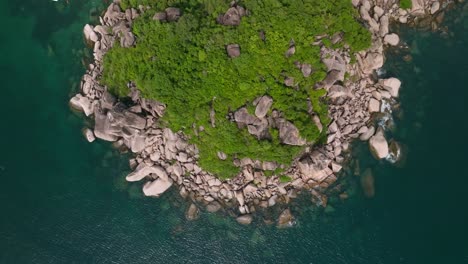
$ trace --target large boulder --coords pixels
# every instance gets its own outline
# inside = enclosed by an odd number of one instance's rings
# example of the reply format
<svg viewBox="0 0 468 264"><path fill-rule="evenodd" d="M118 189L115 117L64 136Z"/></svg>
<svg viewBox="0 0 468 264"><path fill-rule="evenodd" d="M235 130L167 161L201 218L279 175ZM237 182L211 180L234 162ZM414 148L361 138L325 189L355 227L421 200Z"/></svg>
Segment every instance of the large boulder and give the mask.
<svg viewBox="0 0 468 264"><path fill-rule="evenodd" d="M166 17L167 21L172 22L176 21L180 18L181 14L181 10L178 8L173 7L169 7L165 9L166 15Z"/></svg>
<svg viewBox="0 0 468 264"><path fill-rule="evenodd" d="M255 114L258 118L262 118L265 117L271 107L273 103L273 99L271 97L267 96L262 96L256 105Z"/></svg>
<svg viewBox="0 0 468 264"><path fill-rule="evenodd" d="M389 91L392 96L394 97L398 97L400 86L401 88L401 82L399 79L395 78L392 77L392 78L385 79L381 81L382 86L388 91Z"/></svg>
<svg viewBox="0 0 468 264"><path fill-rule="evenodd" d="M278 125L279 131L279 136L281 143L289 145L301 146L306 144L306 140L300 137L300 134L298 129L294 125L294 124L286 120L281 120Z"/></svg>
<svg viewBox="0 0 468 264"><path fill-rule="evenodd" d="M241 53L240 52L240 46L237 44L230 44L226 46L226 51L227 53L230 58L234 58L239 57Z"/></svg>
<svg viewBox="0 0 468 264"><path fill-rule="evenodd" d="M126 180L130 182L134 182L139 181L148 176L151 174L153 174L158 177L162 179L167 180L168 176L166 172L162 167L158 166L148 166L143 163L143 165L138 166L136 170L128 175L126 176Z"/></svg>
<svg viewBox="0 0 468 264"><path fill-rule="evenodd" d="M87 97L80 95L82 94L78 94L71 98L70 101L70 106L75 109L80 111L84 112L86 116L91 116L89 115L93 114L95 106L93 102Z"/></svg>
<svg viewBox="0 0 468 264"><path fill-rule="evenodd" d="M237 8L235 7L230 7L224 15L219 16L217 20L220 24L228 26L237 26L240 24L241 18L241 14Z"/></svg>
<svg viewBox="0 0 468 264"><path fill-rule="evenodd" d="M159 178L154 181L150 182L147 182L143 187L143 191L146 197L147 196L151 196L158 197L166 191L172 186L173 182L171 178L165 179Z"/></svg>
<svg viewBox="0 0 468 264"><path fill-rule="evenodd" d="M372 73L373 71L382 67L384 62L384 58L382 54L381 53L373 52L369 52L365 57L359 56L357 57L358 59L359 64L363 73L368 74Z"/></svg>
<svg viewBox="0 0 468 264"><path fill-rule="evenodd" d="M115 141L122 135L121 131L123 130L119 127L113 127L108 116L100 111L96 110L94 113L95 120L94 133L96 137L106 141Z"/></svg>
<svg viewBox="0 0 468 264"><path fill-rule="evenodd" d="M96 42L100 39L99 38L95 31L94 31L93 27L88 24L86 24L83 30L83 32L85 39L89 42L95 43Z"/></svg>
<svg viewBox="0 0 468 264"><path fill-rule="evenodd" d="M371 137L369 141L369 147L371 152L374 156L374 157L378 159L382 159L386 157L389 153L389 149L387 140L385 139L383 129L379 128L374 136Z"/></svg>
<svg viewBox="0 0 468 264"><path fill-rule="evenodd" d="M400 40L398 35L394 33L390 33L392 34L388 34L384 37L384 41L387 45L388 44L392 46L396 46L398 45Z"/></svg>

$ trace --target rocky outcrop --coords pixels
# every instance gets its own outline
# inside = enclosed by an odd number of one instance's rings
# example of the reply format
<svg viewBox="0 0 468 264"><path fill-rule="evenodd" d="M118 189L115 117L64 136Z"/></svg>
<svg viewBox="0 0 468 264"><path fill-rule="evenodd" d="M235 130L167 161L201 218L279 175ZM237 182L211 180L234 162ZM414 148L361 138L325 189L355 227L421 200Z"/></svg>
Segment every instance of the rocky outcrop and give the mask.
<svg viewBox="0 0 468 264"><path fill-rule="evenodd" d="M438 1L414 0L412 10L400 10L396 1L352 0L372 34L372 47L355 55L357 63L352 63L352 54L347 46L334 50L323 44L324 39L336 44L346 38L342 31L330 36L318 36L313 44L320 46L321 59L326 68L326 78L313 88L325 89L331 123L324 124L310 103L310 118L320 131L326 135L326 143L319 147L307 146L298 158L293 161L289 167L269 161L262 161L233 155L225 150L216 150L217 158L230 162L239 167L240 173L231 179L222 180L203 170L197 162L199 155L197 147L188 143L187 139L183 133L159 127L158 121L164 114L166 107L163 103L143 98L134 83L128 82L129 99L124 102L114 97L99 82L102 72L102 59L106 52L117 42L123 47L133 47L138 41L131 29L134 19L146 12L155 12L143 6L122 11L117 3L112 3L100 19L101 25L84 27L83 33L87 43L93 47L94 62L90 65L80 84L80 92L69 101L71 106L94 119L94 129L84 129L85 136L90 143L96 138L112 142L121 149L125 148L134 154L129 163L133 171L125 178L131 182L144 180L143 194L158 197L174 185L178 186L180 195L193 201L186 213L187 220L197 219L200 211L196 204L205 205L208 212L216 212L223 206L234 208L236 213L241 215L236 220L242 224L251 224L252 213L263 208L287 203L296 196L297 189L306 189L312 196L312 201L319 206L327 206L327 192L339 192L339 186L336 182L347 158L350 143L357 138L369 142L370 151L379 159L401 157L401 146L393 141L388 145L381 122L382 116L389 116L388 106L394 103L399 94L401 82L395 78L376 80L374 72L382 67L385 59L383 51L386 45L400 45L400 39L395 33L390 32L389 21L412 23L415 15L438 14L442 7ZM289 121L275 108L273 99L266 94L253 100L254 111L247 105L228 114L229 119L259 139L271 139L270 130L278 130L280 143L301 146L309 144L301 136L295 124ZM218 17L217 22L226 26L238 26L248 11L234 2L229 9ZM153 15L153 19L163 22L173 22L178 20L183 13L177 8L169 8ZM360 176L364 193L368 198L375 195L374 179L371 171L367 170ZM278 222L278 228L294 225L294 218L288 208L281 213ZM297 61L295 65L306 79L315 71L310 64ZM226 45L227 55L232 58L240 56L241 50L238 44ZM293 77L283 75L279 81L292 89L299 88ZM284 169L284 174L290 178L290 182L281 182L278 175L268 176L278 168ZM285 51L285 57L292 57L297 49L292 39ZM262 31L258 35L266 42L266 33ZM201 132L203 128L194 126L194 131Z"/></svg>

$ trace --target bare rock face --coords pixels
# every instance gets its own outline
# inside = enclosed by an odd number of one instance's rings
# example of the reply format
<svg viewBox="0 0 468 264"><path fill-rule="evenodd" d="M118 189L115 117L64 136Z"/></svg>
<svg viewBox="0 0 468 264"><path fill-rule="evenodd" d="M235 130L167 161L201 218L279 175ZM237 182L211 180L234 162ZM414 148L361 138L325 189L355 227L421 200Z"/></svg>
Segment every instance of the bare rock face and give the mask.
<svg viewBox="0 0 468 264"><path fill-rule="evenodd" d="M167 179L158 178L157 180L151 182L147 182L143 187L143 191L146 197L147 196L151 196L158 197L171 187L173 183L172 179L169 178Z"/></svg>
<svg viewBox="0 0 468 264"><path fill-rule="evenodd" d="M371 137L369 141L369 145L371 153L378 159L382 159L386 157L389 153L389 150L388 143L384 136L383 129L379 128L374 136Z"/></svg>
<svg viewBox="0 0 468 264"><path fill-rule="evenodd" d="M271 97L267 96L262 96L258 102L256 106L255 114L258 118L262 118L265 117L273 103L273 99Z"/></svg>
<svg viewBox="0 0 468 264"><path fill-rule="evenodd" d="M290 145L301 146L306 144L306 141L302 138L300 137L299 130L290 122L286 120L282 120L279 124L279 135L280 141L284 144Z"/></svg>
<svg viewBox="0 0 468 264"><path fill-rule="evenodd" d="M400 40L398 35L394 33L390 33L392 34L387 34L384 38L384 42L392 46L396 46L398 45Z"/></svg>
<svg viewBox="0 0 468 264"><path fill-rule="evenodd" d="M241 53L240 52L240 46L237 44L230 44L226 46L226 51L227 53L230 58L234 58L239 57Z"/></svg>
<svg viewBox="0 0 468 264"><path fill-rule="evenodd" d="M285 209L280 215L278 219L278 222L277 227L280 228L285 228L290 227L294 225L294 220L293 215L292 215L290 210L289 209Z"/></svg>
<svg viewBox="0 0 468 264"><path fill-rule="evenodd" d="M401 81L399 79L395 78L392 77L392 78L385 79L381 81L381 82L383 86L392 96L393 97L398 97L399 91L401 85Z"/></svg>
<svg viewBox="0 0 468 264"><path fill-rule="evenodd" d="M363 72L363 73L368 74L372 73L373 71L382 67L384 62L384 59L382 54L373 52L369 52L362 60L358 60L359 63Z"/></svg>
<svg viewBox="0 0 468 264"><path fill-rule="evenodd" d="M236 221L240 224L244 225L248 225L251 224L252 220L253 220L251 215L245 214L246 215L242 215L236 218Z"/></svg>
<svg viewBox="0 0 468 264"><path fill-rule="evenodd" d="M367 198L371 198L375 196L375 182L373 174L371 169L366 169L360 177L361 186L363 190L364 194Z"/></svg>
<svg viewBox="0 0 468 264"><path fill-rule="evenodd" d="M192 203L187 210L185 216L187 220L191 221L195 220L199 218L199 209L196 205Z"/></svg>

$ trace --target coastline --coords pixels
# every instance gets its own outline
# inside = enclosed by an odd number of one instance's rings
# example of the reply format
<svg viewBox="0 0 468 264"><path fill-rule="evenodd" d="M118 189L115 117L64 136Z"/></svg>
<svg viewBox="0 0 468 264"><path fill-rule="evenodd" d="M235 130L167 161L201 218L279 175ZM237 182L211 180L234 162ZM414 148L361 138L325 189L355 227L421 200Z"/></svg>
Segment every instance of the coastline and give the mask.
<svg viewBox="0 0 468 264"><path fill-rule="evenodd" d="M400 85L398 79L377 80L372 74L384 64L384 44L398 44L393 34L385 40L388 33L388 21L392 18L401 21L405 16L413 18L407 14L402 15L395 6L377 8L368 1L354 1L355 6L360 9L361 17L368 23L373 34L373 45L370 50L360 53L354 66L348 63L352 60L346 50L336 51L323 49L323 59L329 70L329 74L322 84L328 91L327 96L332 99L329 108L330 115L335 122L330 123L327 143L322 148L309 150L287 171L293 180L287 183L281 183L278 177L267 177L252 169L271 169L272 164L246 160L240 160L240 165L244 168L243 173L232 179L223 182L200 169L193 160L197 153L196 147L187 145L183 135L153 126L156 119L163 115L164 105L138 97L137 89L133 89L132 99L135 104L129 109L122 109L122 105L100 85L98 81L102 68L102 57L115 40L119 40L123 46L132 46L136 41L130 30L131 22L141 12L153 12L144 8L122 13L112 3L101 21L104 26L113 27L118 37L111 34L102 27L85 27L85 35L90 43L94 43L95 62L90 67L83 79L80 95L72 98L71 104L76 108L83 110L88 117L94 115L96 125L93 131L86 128L85 133L89 141L93 141L95 137L114 142L117 147L125 146L137 155L130 161L131 167L137 169L126 178L130 181L135 181L150 177L155 180L145 184L143 191L149 196L157 196L173 185L177 185L182 196L189 197L198 204L205 204L208 211L215 211L224 206L237 208L242 216L238 222L251 223L253 211L272 206L277 203L289 201L301 189L311 192L317 204L326 206L326 192L333 188L348 154L341 154L348 150L351 141L358 138L371 141L378 159L387 157L390 150L382 130L373 125L371 117L373 113L385 112L384 101L396 101ZM432 13L433 2L425 1L419 9L415 4L414 14L424 15L422 11ZM281 226L291 225L294 221L288 209L281 214L279 222ZM133 128L120 139L107 131L110 129L128 129ZM195 215L198 209L194 203L190 210L189 215ZM350 79L344 80L345 73L350 75ZM374 13L373 18L368 14L371 9ZM137 113L139 108L145 115ZM343 85L335 84L343 81ZM184 176L189 171L189 177Z"/></svg>

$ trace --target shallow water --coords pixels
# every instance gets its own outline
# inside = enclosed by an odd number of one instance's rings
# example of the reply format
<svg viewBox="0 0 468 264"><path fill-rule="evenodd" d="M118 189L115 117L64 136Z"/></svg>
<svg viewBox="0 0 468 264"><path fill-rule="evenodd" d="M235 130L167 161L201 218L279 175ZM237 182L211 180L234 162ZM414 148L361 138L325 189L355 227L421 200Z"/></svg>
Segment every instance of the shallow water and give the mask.
<svg viewBox="0 0 468 264"><path fill-rule="evenodd" d="M315 209L306 197L291 208L297 219L296 227L283 230L257 222L250 226L239 226L232 218L219 214L203 213L198 221L188 223L183 216L187 206L174 192L157 199L142 198L140 184L127 184L123 177L129 169L125 157L120 156L106 143L86 143L80 131L86 121L69 110L67 103L72 91L76 91L80 76L84 71L81 58L87 53L81 35L82 26L95 18L90 10L103 10L103 1L73 1L69 3L32 0L19 1L0 1L0 20L5 27L0 39L0 62L2 85L0 112L2 116L0 135L0 176L2 180L0 195L3 212L0 218L0 263L159 263L167 261L174 263L462 263L468 263L467 223L468 214L464 189L468 182L466 149L468 144L463 136L466 130L468 65L468 19L460 19L463 11L454 11L446 20L451 32L449 37L402 28L402 38L411 48L412 62L402 60L403 53L392 52L385 66L386 74L400 77L404 83L401 92L401 110L392 137L406 145L409 150L404 168L373 160L364 145L355 147L362 168L373 167L376 182L376 198L363 199L355 177L349 177L352 198L344 202L332 200L333 210Z"/></svg>

